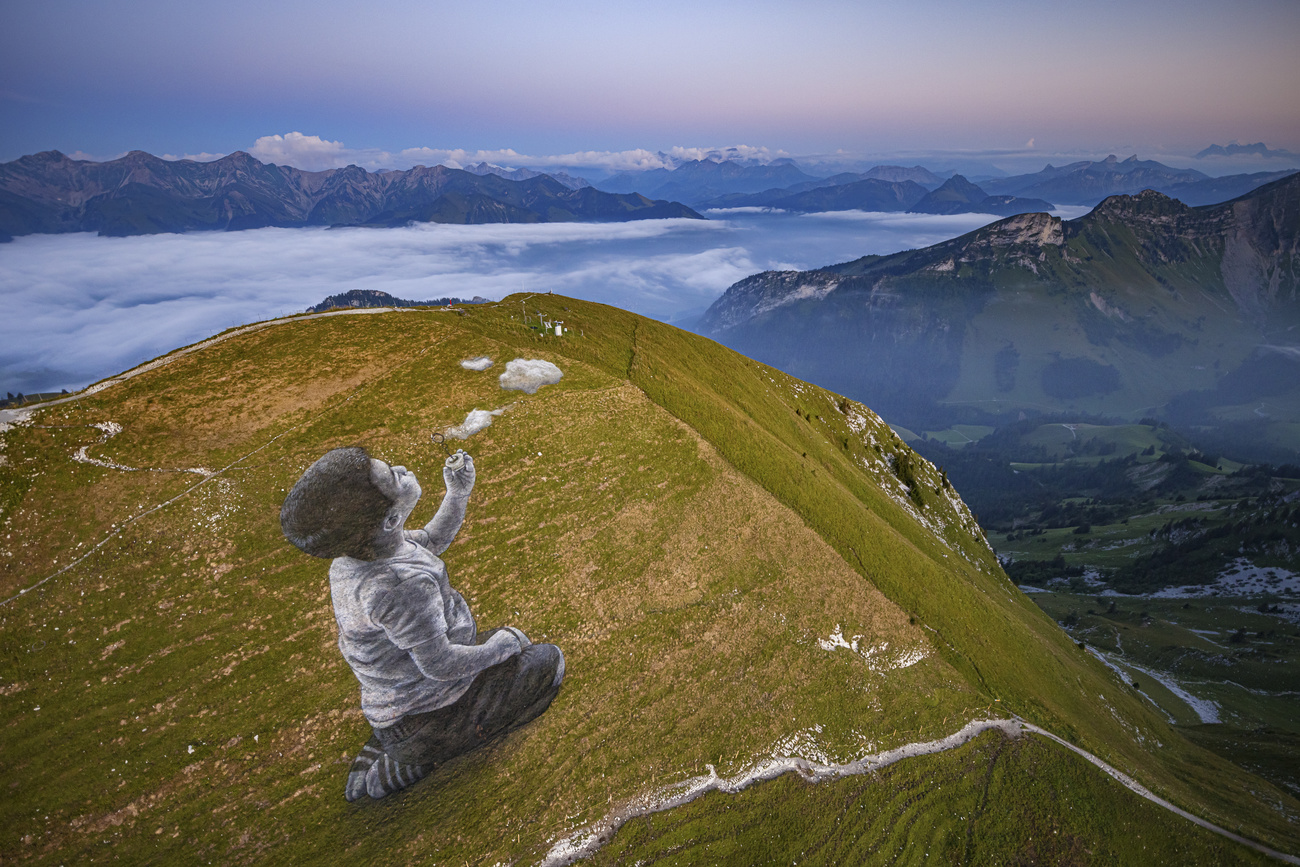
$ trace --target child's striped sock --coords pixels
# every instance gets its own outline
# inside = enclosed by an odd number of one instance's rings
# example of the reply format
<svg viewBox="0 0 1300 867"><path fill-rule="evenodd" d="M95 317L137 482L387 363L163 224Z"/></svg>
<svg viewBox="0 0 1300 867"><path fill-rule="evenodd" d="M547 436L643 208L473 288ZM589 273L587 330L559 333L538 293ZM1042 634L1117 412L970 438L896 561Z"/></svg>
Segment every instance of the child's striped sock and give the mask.
<svg viewBox="0 0 1300 867"><path fill-rule="evenodd" d="M385 756L377 736L372 735L363 747L352 763L346 782L345 797L347 801L352 802L367 794L366 776L369 771L376 761Z"/></svg>
<svg viewBox="0 0 1300 867"><path fill-rule="evenodd" d="M413 784L428 774L431 769L420 765L404 764L384 754L371 765L365 776L365 788L371 798L379 799Z"/></svg>

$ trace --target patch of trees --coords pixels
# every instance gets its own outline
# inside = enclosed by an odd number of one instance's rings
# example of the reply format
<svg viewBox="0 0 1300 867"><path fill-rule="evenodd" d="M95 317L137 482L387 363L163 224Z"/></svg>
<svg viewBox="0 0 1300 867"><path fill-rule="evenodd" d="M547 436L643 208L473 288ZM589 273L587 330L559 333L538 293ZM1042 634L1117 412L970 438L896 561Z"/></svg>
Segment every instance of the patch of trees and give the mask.
<svg viewBox="0 0 1300 867"><path fill-rule="evenodd" d="M1021 560L1013 561L1005 565L1004 570L1015 584L1039 587L1047 586L1054 579L1082 578L1084 571L1082 567L1067 565L1063 555L1058 555L1050 561L1036 560Z"/></svg>

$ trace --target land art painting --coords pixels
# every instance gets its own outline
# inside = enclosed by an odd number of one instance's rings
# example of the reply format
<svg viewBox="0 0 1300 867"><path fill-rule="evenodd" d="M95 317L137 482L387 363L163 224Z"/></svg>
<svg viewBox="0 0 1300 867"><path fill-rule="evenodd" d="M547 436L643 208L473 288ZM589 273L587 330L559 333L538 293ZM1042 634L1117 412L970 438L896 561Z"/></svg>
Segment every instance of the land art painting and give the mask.
<svg viewBox="0 0 1300 867"><path fill-rule="evenodd" d="M360 683L362 709L374 732L353 761L346 784L346 800L378 799L418 782L439 766L533 720L552 703L564 678L564 656L554 644L533 644L519 628L503 627L480 633L464 597L452 587L441 555L450 546L463 522L477 475L472 457L461 450L447 456L441 472L447 490L436 514L421 530L407 531L404 526L423 493L417 478L403 466L391 466L358 447L333 449L309 466L281 506L280 519L286 538L307 555L333 560L329 573L341 652ZM554 363L516 358L501 376L501 387L533 393L542 385L557 382L562 374ZM480 370L490 366L490 358L462 360L461 368ZM467 438L474 410L463 425L447 429L449 434Z"/></svg>
<svg viewBox="0 0 1300 867"><path fill-rule="evenodd" d="M1063 858L1084 840L1122 859L1154 851L1158 860L1207 862L1255 852L1220 831L1285 848L1291 825L1267 806L1240 813L1259 780L1179 739L1162 716L1046 618L1009 582L957 492L869 409L669 326L588 302L545 294L487 305L303 318L237 334L78 399L35 413L4 431L7 479L27 479L7 530L26 540L9 575L40 575L4 601L17 771L48 755L89 757L13 791L15 815L32 815L17 842L33 857L223 858L229 861L392 857L537 862L663 857L688 834L700 858L765 845L795 854L816 838L834 861L873 860L971 828L966 854L976 860L1027 845L1024 818L1060 830L1034 848ZM361 512L402 537L390 573L441 588L440 556L421 544L456 523L466 467L474 467L473 495L446 559L452 608L482 624L515 626L474 647L520 659L522 646L562 648L563 684L552 656L534 702L458 757L391 756L370 717L337 622L357 612L332 596L381 561L347 557L332 569L288 543L280 517L303 473L326 454L360 445L371 456L360 489L392 487ZM421 496L402 534L412 484L444 476L452 518ZM456 427L474 458L447 468ZM1203 818L1233 816L1200 829L1167 808L1167 801ZM394 726L420 741L421 707ZM922 792L923 811L906 806L905 792ZM513 731L540 700L550 707ZM1002 808L978 811L986 794Z"/></svg>

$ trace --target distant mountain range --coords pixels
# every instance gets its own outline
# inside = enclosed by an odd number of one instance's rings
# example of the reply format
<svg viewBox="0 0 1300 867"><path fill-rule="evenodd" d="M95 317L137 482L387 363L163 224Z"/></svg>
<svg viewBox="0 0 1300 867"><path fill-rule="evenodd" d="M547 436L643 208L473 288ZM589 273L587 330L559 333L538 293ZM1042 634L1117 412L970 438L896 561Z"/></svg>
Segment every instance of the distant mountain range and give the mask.
<svg viewBox="0 0 1300 867"><path fill-rule="evenodd" d="M801 192L817 188L846 185L865 180L876 180L894 183L914 182L928 191L939 187L946 179L920 166L907 167L887 165L878 165L865 172L844 172L823 179L796 184L783 188L784 192L790 193Z"/></svg>
<svg viewBox="0 0 1300 867"><path fill-rule="evenodd" d="M699 203L702 208L765 207L804 213L847 210L948 214L976 212L1003 215L1052 210L1053 204L1042 199L1007 196L991 196L959 174L954 176L930 189L911 179L896 181L868 178L809 188L776 189L748 195L732 194ZM909 174L912 170L901 170L898 175Z"/></svg>
<svg viewBox="0 0 1300 867"><path fill-rule="evenodd" d="M199 230L227 230L264 227L337 226L392 227L414 222L467 223L596 221L609 222L673 217L704 218L678 202L656 201L637 194L613 194L586 187L575 189L543 173L519 181L439 166L371 173L356 166L317 172L262 163L241 151L211 162L164 160L138 150L109 163L74 160L56 151L47 151L0 165L0 240L24 234L92 231L115 236Z"/></svg>
<svg viewBox="0 0 1300 867"><path fill-rule="evenodd" d="M1058 204L1095 205L1108 196L1138 193L1148 189L1155 190L1193 206L1218 203L1243 194L1264 184L1282 178L1294 171L1264 172L1212 178L1199 171L1175 169L1155 161L1141 160L1135 155L1123 160L1112 155L1098 162L1082 161L1059 167L1048 165L1040 172L1010 177L985 180L981 185L992 195L1006 194L1043 198Z"/></svg>
<svg viewBox="0 0 1300 867"><path fill-rule="evenodd" d="M1081 161L1058 167L1050 164L1037 173L983 179L976 186L957 173L946 178L921 166L879 165L865 172L843 172L823 179L809 175L789 159L765 165L727 160L694 160L672 168L622 173L596 183L600 189L620 193L639 192L652 198L677 200L699 209L751 207L776 208L798 212L809 212L850 209L934 213L982 212L1003 215L1051 210L1055 205L1095 205L1110 195L1135 194L1151 188L1193 206L1223 202L1290 174L1295 169L1213 177L1192 169L1178 169L1134 156L1122 160L1113 155L1099 161Z"/></svg>
<svg viewBox="0 0 1300 867"><path fill-rule="evenodd" d="M624 172L597 183L599 188L614 193L639 193L657 199L669 199L692 204L730 193L750 193L807 182L816 182L821 180L805 173L787 159L762 166L732 161L693 160L685 162L673 169L656 169L638 172Z"/></svg>
<svg viewBox="0 0 1300 867"><path fill-rule="evenodd" d="M1269 158L1292 159L1300 159L1300 155L1284 149L1270 149L1262 141L1250 144L1233 143L1225 146L1211 145L1196 154L1196 158L1201 159L1219 156L1255 155Z"/></svg>
<svg viewBox="0 0 1300 867"><path fill-rule="evenodd" d="M476 165L464 167L464 170L480 176L489 174L515 181L521 181L543 176L548 176L558 181L571 189L581 189L592 185L583 178L573 176L563 171L545 173L527 168L510 169L485 162L481 162Z"/></svg>
<svg viewBox="0 0 1300 867"><path fill-rule="evenodd" d="M457 297L446 297L421 301L417 301L398 298L380 290L359 289L328 296L321 302L307 309L308 313L318 313L341 308L401 308L447 306L455 304L487 304L489 300L477 295L468 300Z"/></svg>
<svg viewBox="0 0 1300 867"><path fill-rule="evenodd" d="M1110 197L1086 216L1068 222L1046 214L1021 214L927 249L875 256L812 271L761 273L735 284L709 308L699 325L703 332L745 354L878 407L889 417L909 426L1022 412L1084 412L1134 418L1153 414L1195 424L1300 422L1300 174L1294 174L1225 204L1192 208L1155 191Z"/></svg>

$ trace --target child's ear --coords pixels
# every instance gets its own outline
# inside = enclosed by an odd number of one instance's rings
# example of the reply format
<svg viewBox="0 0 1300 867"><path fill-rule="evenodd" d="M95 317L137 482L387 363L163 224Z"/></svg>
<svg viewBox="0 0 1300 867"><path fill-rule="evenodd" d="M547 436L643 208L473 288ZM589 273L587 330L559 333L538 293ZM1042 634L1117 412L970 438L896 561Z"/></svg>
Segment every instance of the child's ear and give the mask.
<svg viewBox="0 0 1300 867"><path fill-rule="evenodd" d="M387 514L383 525L384 531L390 531L397 528L402 523L402 515L400 511L396 509L391 509Z"/></svg>

